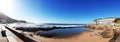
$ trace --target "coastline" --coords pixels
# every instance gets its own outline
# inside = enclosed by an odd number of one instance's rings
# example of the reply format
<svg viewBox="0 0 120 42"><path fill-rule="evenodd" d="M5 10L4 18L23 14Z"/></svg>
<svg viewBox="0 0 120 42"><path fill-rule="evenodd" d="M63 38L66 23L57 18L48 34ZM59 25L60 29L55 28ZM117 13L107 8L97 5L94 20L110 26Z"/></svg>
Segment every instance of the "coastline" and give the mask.
<svg viewBox="0 0 120 42"><path fill-rule="evenodd" d="M101 30L96 30L92 32L88 31L85 31L76 35L66 38L47 38L40 36L33 36L36 38L40 40L40 41L49 42L81 42L79 41L84 42L110 42L108 41L112 38L104 38L99 34L96 33L101 32L103 31ZM92 36L91 37L91 35L92 35Z"/></svg>

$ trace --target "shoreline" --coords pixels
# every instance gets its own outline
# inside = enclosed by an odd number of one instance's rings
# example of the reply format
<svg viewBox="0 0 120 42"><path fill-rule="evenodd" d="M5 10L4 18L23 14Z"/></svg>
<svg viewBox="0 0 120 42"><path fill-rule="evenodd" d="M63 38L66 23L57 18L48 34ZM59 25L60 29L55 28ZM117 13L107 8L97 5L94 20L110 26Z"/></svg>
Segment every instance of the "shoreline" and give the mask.
<svg viewBox="0 0 120 42"><path fill-rule="evenodd" d="M101 30L96 30L92 32L89 31L85 31L76 35L66 38L47 38L40 36L34 36L34 37L39 39L40 40L47 42L81 42L79 41L84 42L107 42L112 38L104 38L100 35L96 34L99 32L101 32ZM92 36L91 37L91 35L92 35Z"/></svg>

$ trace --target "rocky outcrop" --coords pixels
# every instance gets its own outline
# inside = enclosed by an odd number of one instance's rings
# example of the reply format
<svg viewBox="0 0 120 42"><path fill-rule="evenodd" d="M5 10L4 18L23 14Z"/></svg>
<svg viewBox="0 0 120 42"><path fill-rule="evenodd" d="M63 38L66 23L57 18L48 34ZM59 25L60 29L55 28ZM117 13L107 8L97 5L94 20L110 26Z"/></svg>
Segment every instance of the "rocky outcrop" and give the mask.
<svg viewBox="0 0 120 42"><path fill-rule="evenodd" d="M87 28L90 29L102 30L104 30L109 27L102 25L91 24L93 25L88 25Z"/></svg>
<svg viewBox="0 0 120 42"><path fill-rule="evenodd" d="M86 26L88 27L86 28L91 29L95 29L96 25L95 24L91 24Z"/></svg>
<svg viewBox="0 0 120 42"><path fill-rule="evenodd" d="M118 28L119 29L114 29L114 35L113 38L108 42L120 42L120 29Z"/></svg>
<svg viewBox="0 0 120 42"><path fill-rule="evenodd" d="M107 38L113 37L114 34L113 29L107 29L105 30L101 33L102 37Z"/></svg>

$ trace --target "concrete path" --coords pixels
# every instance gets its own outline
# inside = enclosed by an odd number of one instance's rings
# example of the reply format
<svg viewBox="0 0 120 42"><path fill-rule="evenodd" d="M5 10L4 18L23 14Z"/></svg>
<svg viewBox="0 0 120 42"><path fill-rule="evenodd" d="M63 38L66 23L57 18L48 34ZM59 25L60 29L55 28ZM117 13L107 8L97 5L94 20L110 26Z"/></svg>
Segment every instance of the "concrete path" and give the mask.
<svg viewBox="0 0 120 42"><path fill-rule="evenodd" d="M7 42L5 41L9 42L7 41L12 42L23 42L23 41L10 31L3 26L5 25L0 25L0 29L3 30L7 31L6 32L6 36L8 36L3 38L5 40L0 40L3 41ZM0 37L1 39L1 35Z"/></svg>

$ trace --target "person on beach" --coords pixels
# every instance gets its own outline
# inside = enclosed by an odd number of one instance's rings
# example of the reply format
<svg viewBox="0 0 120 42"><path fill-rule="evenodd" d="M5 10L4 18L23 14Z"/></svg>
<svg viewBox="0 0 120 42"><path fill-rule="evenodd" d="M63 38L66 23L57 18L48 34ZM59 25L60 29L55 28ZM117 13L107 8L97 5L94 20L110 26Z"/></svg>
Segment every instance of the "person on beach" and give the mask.
<svg viewBox="0 0 120 42"><path fill-rule="evenodd" d="M6 30L3 30L1 31L2 37L6 37Z"/></svg>

